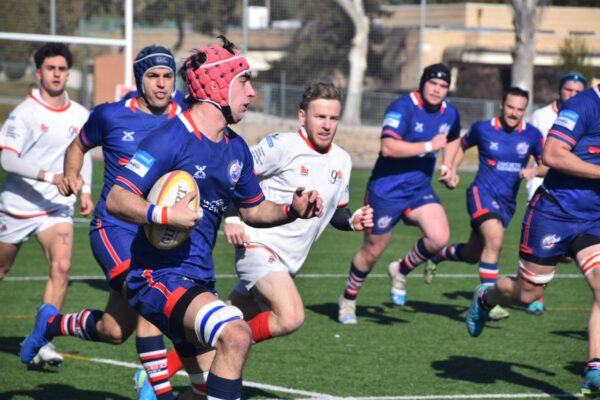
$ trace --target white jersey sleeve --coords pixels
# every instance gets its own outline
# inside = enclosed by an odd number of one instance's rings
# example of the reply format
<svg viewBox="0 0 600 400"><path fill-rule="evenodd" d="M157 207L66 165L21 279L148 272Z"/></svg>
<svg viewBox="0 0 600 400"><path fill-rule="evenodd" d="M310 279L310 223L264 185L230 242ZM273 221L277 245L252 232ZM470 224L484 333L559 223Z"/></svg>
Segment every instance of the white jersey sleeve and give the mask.
<svg viewBox="0 0 600 400"><path fill-rule="evenodd" d="M278 174L285 161L285 146L281 146L281 133L274 133L268 136L267 136L251 147L251 152L253 156L255 171L257 176L268 176Z"/></svg>
<svg viewBox="0 0 600 400"><path fill-rule="evenodd" d="M32 143L36 140L33 137L34 131L30 129L28 121L30 121L27 114L28 108L26 104L28 102L23 102L11 112L0 133L0 149L4 150L8 150L13 152L20 156L24 151L26 143Z"/></svg>
<svg viewBox="0 0 600 400"><path fill-rule="evenodd" d="M557 116L558 110L555 102L554 102L534 111L528 119L528 122L540 130L544 138L545 139ZM537 189L543 183L543 178L539 177L536 177L531 180L526 182L526 187L528 194L528 200L531 200Z"/></svg>

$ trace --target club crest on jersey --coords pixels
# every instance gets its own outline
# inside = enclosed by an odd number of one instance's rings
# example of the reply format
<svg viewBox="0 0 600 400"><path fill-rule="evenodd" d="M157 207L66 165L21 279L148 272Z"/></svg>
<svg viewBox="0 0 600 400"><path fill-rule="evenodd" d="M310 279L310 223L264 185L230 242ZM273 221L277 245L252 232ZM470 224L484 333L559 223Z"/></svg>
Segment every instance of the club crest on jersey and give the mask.
<svg viewBox="0 0 600 400"><path fill-rule="evenodd" d="M309 174L309 169L303 165L300 168L300 175L304 176L308 176Z"/></svg>
<svg viewBox="0 0 600 400"><path fill-rule="evenodd" d="M377 227L381 229L383 229L387 228L390 224L392 220L393 219L389 216L383 216L377 220Z"/></svg>
<svg viewBox="0 0 600 400"><path fill-rule="evenodd" d="M554 247L554 245L560 241L561 239L562 238L554 234L549 234L542 238L542 240L541 244L544 249L548 250Z"/></svg>
<svg viewBox="0 0 600 400"><path fill-rule="evenodd" d="M243 165L239 160L234 160L229 163L228 170L228 175L230 183L230 184L235 185L239 180L241 176Z"/></svg>
<svg viewBox="0 0 600 400"><path fill-rule="evenodd" d="M75 126L70 126L68 130L68 134L67 138L71 139L76 136L77 136L79 132L79 128Z"/></svg>
<svg viewBox="0 0 600 400"><path fill-rule="evenodd" d="M135 132L133 131L123 131L123 135L121 140L125 142L132 142L135 140L134 137Z"/></svg>
<svg viewBox="0 0 600 400"><path fill-rule="evenodd" d="M205 174L206 165L201 166L195 165L196 170L194 174L193 175L194 178L199 179L206 179L206 172Z"/></svg>
<svg viewBox="0 0 600 400"><path fill-rule="evenodd" d="M525 142L521 142L517 144L516 150L517 152L520 158L526 157L524 156L527 155L529 151L529 144Z"/></svg>
<svg viewBox="0 0 600 400"><path fill-rule="evenodd" d="M418 122L417 121L414 128L415 132L423 132L424 130L424 123Z"/></svg>
<svg viewBox="0 0 600 400"><path fill-rule="evenodd" d="M490 142L490 144L489 149L492 150L499 150L499 143L497 142Z"/></svg>
<svg viewBox="0 0 600 400"><path fill-rule="evenodd" d="M447 123L445 123L439 126L438 133L446 136L449 134L450 130L450 125Z"/></svg>
<svg viewBox="0 0 600 400"><path fill-rule="evenodd" d="M42 133L47 133L49 129L50 128L46 125L42 123L40 126L40 129Z"/></svg>

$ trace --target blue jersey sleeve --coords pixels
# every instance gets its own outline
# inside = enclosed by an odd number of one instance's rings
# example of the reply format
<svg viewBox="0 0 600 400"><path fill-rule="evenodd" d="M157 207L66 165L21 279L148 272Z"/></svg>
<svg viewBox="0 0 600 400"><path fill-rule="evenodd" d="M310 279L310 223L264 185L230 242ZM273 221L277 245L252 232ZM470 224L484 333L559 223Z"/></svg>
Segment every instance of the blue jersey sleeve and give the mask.
<svg viewBox="0 0 600 400"><path fill-rule="evenodd" d="M235 187L233 199L237 208L245 208L254 207L260 204L265 198L262 190L258 183L254 170L253 158L247 145L243 143L244 160L241 173L240 178Z"/></svg>
<svg viewBox="0 0 600 400"><path fill-rule="evenodd" d="M381 134L381 138L388 137L398 140L403 140L404 135L407 133L409 126L409 111L405 103L401 101L402 98L393 102L387 109L384 118L382 130Z"/></svg>
<svg viewBox="0 0 600 400"><path fill-rule="evenodd" d="M131 159L120 172L114 183L144 198L157 180L163 175L171 171L174 164L176 155L174 146L170 145L169 135L156 131L155 135L150 135L140 143L140 146Z"/></svg>
<svg viewBox="0 0 600 400"><path fill-rule="evenodd" d="M537 159L535 160L541 161L543 150L544 139L542 133L536 127L535 131L534 142L532 151L532 155Z"/></svg>
<svg viewBox="0 0 600 400"><path fill-rule="evenodd" d="M480 137L479 123L476 123L471 126L466 134L462 137L461 142L463 149L467 149L473 146L478 146Z"/></svg>
<svg viewBox="0 0 600 400"><path fill-rule="evenodd" d="M90 149L99 146L103 144L104 135L106 131L106 126L105 126L107 118L104 117L105 106L104 104L96 107L92 110L78 137L80 142L85 148Z"/></svg>
<svg viewBox="0 0 600 400"><path fill-rule="evenodd" d="M460 116L458 110L454 109L455 111L455 117L448 135L447 138L448 142L452 141L459 138L460 136L461 127L460 120Z"/></svg>
<svg viewBox="0 0 600 400"><path fill-rule="evenodd" d="M572 102L568 101L561 108L561 109L553 125L549 131L548 136L555 138L567 143L572 147L574 146L585 131L582 121L581 115L581 111L576 108Z"/></svg>

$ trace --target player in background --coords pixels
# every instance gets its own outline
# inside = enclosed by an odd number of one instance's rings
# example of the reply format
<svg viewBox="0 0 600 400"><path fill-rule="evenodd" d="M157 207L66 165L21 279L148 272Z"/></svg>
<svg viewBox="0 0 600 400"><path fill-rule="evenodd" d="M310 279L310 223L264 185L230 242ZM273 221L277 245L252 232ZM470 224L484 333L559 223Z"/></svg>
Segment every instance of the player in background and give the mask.
<svg viewBox="0 0 600 400"><path fill-rule="evenodd" d="M241 222L234 207L228 208L224 229L227 242L236 245L236 272L241 280L229 296L231 304L241 309L252 331L253 342L258 342L275 337L289 334L297 330L304 323L304 305L294 282L294 278L304 263L312 245L329 224L342 231L360 231L373 226L371 209L368 205L360 208L353 214L347 207L349 200L349 185L352 165L350 155L333 142L341 115L341 92L331 83L313 82L306 86L299 108L298 117L301 126L297 132L285 133L275 133L266 137L251 148L256 175L266 198L276 203L290 203L296 187L301 186L318 191L323 200L323 217L306 220L298 220L278 227L255 229Z"/></svg>
<svg viewBox="0 0 600 400"><path fill-rule="evenodd" d="M346 287L339 301L339 321L344 324L355 324L357 320L355 310L357 296L369 273L390 242L394 226L402 219L407 223L417 225L424 234L404 258L389 265L388 271L392 280L391 296L395 305L404 305L406 297L406 277L414 268L428 260L446 244L449 238L449 226L445 212L431 185L438 151L445 148L440 180L449 186L453 179L450 167L453 160L448 158L448 154L455 154L459 144L460 124L458 111L445 101L448 94L451 78L449 69L444 64L434 64L425 68L420 79L419 89L397 99L386 109L381 136L381 149L367 187L365 202L371 205L374 211L374 227L365 233L362 247L352 260Z"/></svg>
<svg viewBox="0 0 600 400"><path fill-rule="evenodd" d="M559 98L551 103L533 112L529 118L529 123L537 127L542 133L545 139L549 130L556 119L558 111L564 102L584 90L587 84L587 80L584 75L576 71L569 71L564 74L560 81L558 89ZM526 182L526 186L528 193L528 201L531 201L537 189L541 184L543 180L540 176ZM528 306L527 311L532 314L541 315L544 311L544 301L541 297Z"/></svg>
<svg viewBox="0 0 600 400"><path fill-rule="evenodd" d="M600 147L600 85L596 85L567 101L561 108L554 124L548 133L543 153L543 163L550 168L541 186L529 204L524 216L521 233L518 277L501 277L494 286L481 285L477 288L466 316L467 329L471 336L478 337L484 328L489 310L497 304L505 305L518 303L529 304L543 295L544 290L553 278L557 264L562 257L569 256L575 260L593 293L593 301L588 322L588 335L589 353L585 369L586 375L580 389L585 396L600 396L600 160L598 154Z"/></svg>
<svg viewBox="0 0 600 400"><path fill-rule="evenodd" d="M516 210L516 199L522 178L529 181L536 176L542 176L548 171L541 164L543 140L541 132L534 126L526 123L523 119L529 100L529 93L517 87L512 87L504 92L500 109L500 115L486 121L476 122L462 138L452 167L455 175L463 159L465 151L472 147L476 147L479 155L479 168L474 180L466 191L467 209L470 216L472 230L467 243L455 243L445 247L431 259L436 265L445 260L479 264L479 276L482 284L493 285L498 279L499 267L498 263L504 240L504 231L508 226ZM508 311L498 305L489 312L490 319L499 320L510 317ZM540 167L527 167L529 161L532 156L537 160Z"/></svg>
<svg viewBox="0 0 600 400"><path fill-rule="evenodd" d="M37 325L46 327L45 332L33 334L25 349L38 347L38 340L51 340L56 336L75 336L85 340L122 344L137 327L136 347L142 363L148 371L160 372L156 365L166 364L166 350L161 332L139 315L129 304L125 295L124 284L131 256L130 247L139 225L120 220L106 211L106 199L122 166L128 162L141 142L158 126L180 114L181 109L171 98L174 88L176 65L172 54L164 47L152 45L144 48L137 55L133 65L138 97L100 105L93 109L78 138L71 143L64 158L64 177L58 188L65 195L79 192L80 186L77 177L81 168L84 155L93 148L101 146L105 162L104 184L90 228L90 242L93 255L102 269L109 285L109 296L104 311L85 309L75 313L61 314L50 305L40 311L37 318L43 320ZM137 388L141 399L155 399L155 392L159 400L174 399L169 379L163 372L159 379L150 380L151 384ZM51 323L43 324L50 314L53 318ZM22 353L26 358L32 351Z"/></svg>
<svg viewBox="0 0 600 400"><path fill-rule="evenodd" d="M227 126L242 119L255 93L251 83L248 62L222 35L223 45L213 45L197 50L183 63L181 73L188 85L191 108L165 124L142 143L130 161L117 177L107 200L107 210L118 217L140 225L149 223L164 224L191 231L190 235L181 245L170 250L159 250L153 247L140 229L133 242L131 264L127 277L127 293L130 304L172 340L192 383L193 396L199 399L198 383L204 382L203 371L207 372L206 383L207 397L213 399L240 399L242 388L242 369L251 346L251 332L239 309L219 300L215 292L215 273L212 253L223 212L232 200L248 224L265 227L288 223L298 218L310 218L322 215L322 200L316 191L305 192L303 186L296 189L291 204L277 204L266 200L253 171L252 155L244 140ZM144 198L161 175L174 170L184 170L195 177L201 192L201 208L203 217L188 208L188 202L199 194L189 193L172 207L150 204Z"/></svg>
<svg viewBox="0 0 600 400"><path fill-rule="evenodd" d="M40 47L35 53L36 76L40 83L39 89L34 89L28 97L11 112L0 133L1 165L7 175L0 194L0 279L4 278L12 266L22 243L31 236L35 235L47 259L49 267L49 276L41 302L59 310L63 305L67 292L73 245L73 220L75 196L64 197L59 194L57 184L61 181L63 173L62 161L65 151L87 118L88 110L68 97L66 86L73 60L70 50L63 43L49 43ZM91 182L92 168L91 159L87 156L82 179L79 173L75 178L83 188L81 198L81 215L88 215L94 210L91 195ZM39 367L46 363L58 366L64 359L51 344L37 349L28 360L28 364Z"/></svg>

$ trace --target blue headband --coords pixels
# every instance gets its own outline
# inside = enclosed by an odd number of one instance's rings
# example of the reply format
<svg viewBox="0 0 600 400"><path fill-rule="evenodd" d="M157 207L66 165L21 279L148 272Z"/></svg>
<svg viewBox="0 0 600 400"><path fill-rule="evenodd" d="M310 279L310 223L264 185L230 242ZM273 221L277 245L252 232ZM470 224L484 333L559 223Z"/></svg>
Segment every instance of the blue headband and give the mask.
<svg viewBox="0 0 600 400"><path fill-rule="evenodd" d="M581 73L577 71L570 71L563 74L563 75L560 81L559 86L559 91L562 90L563 85L569 81L578 82L582 83L585 88L587 85L587 78Z"/></svg>
<svg viewBox="0 0 600 400"><path fill-rule="evenodd" d="M176 65L172 53L167 49L161 46L151 45L143 48L138 54L133 65L137 91L139 95L144 95L143 80L146 73L150 70L156 68L166 68L171 69L175 78Z"/></svg>

